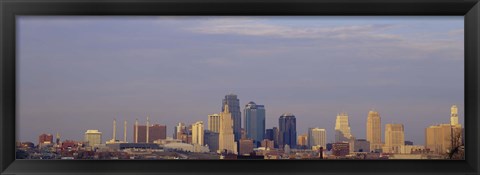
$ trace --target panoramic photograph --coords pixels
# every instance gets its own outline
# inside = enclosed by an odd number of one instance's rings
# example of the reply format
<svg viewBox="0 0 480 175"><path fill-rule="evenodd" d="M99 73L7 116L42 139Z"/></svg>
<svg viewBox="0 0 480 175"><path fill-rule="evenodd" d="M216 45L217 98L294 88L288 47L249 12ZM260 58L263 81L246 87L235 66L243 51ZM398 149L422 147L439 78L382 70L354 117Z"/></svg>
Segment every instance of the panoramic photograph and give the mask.
<svg viewBox="0 0 480 175"><path fill-rule="evenodd" d="M464 16L245 16L18 16L17 20L16 43L17 74L16 87L16 159L55 160L216 160L255 160L362 160L435 159L464 160L466 151L464 145Z"/></svg>

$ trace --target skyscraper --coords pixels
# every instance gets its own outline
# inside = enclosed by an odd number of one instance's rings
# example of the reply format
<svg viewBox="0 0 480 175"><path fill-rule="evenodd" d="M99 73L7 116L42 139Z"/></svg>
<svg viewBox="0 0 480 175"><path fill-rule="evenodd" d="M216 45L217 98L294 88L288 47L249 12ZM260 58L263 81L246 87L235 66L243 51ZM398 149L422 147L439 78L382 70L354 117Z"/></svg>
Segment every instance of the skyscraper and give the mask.
<svg viewBox="0 0 480 175"><path fill-rule="evenodd" d="M348 114L344 112L341 113L336 116L335 133L335 142L349 142L352 137L350 130L350 127L348 118Z"/></svg>
<svg viewBox="0 0 480 175"><path fill-rule="evenodd" d="M461 145L464 137L462 132L463 128L458 122L458 109L456 105L451 106L450 124L441 124L428 127L425 131L425 148L429 149L438 154L443 154L450 150L452 146L456 146Z"/></svg>
<svg viewBox="0 0 480 175"><path fill-rule="evenodd" d="M254 144L252 139L242 139L240 140L239 149L239 155L249 155L253 152Z"/></svg>
<svg viewBox="0 0 480 175"><path fill-rule="evenodd" d="M185 133L186 133L186 128L185 124L180 122L181 123L176 124L178 125L176 127L175 125L173 138L176 139L181 139L181 136L179 136Z"/></svg>
<svg viewBox="0 0 480 175"><path fill-rule="evenodd" d="M229 110L230 109L228 105L226 103L224 108L225 110L220 113L220 122L219 143L219 149L222 153L225 149L228 152L236 154L237 152L237 144L235 140L233 129L233 125L234 123L232 115Z"/></svg>
<svg viewBox="0 0 480 175"><path fill-rule="evenodd" d="M451 125L457 125L458 123L458 109L456 105L452 105L451 110L451 118L450 116Z"/></svg>
<svg viewBox="0 0 480 175"><path fill-rule="evenodd" d="M233 119L233 125L234 131L235 141L239 141L237 140L241 139L241 117L240 104L239 100L235 94L229 94L225 96L225 97L222 101L222 112L226 111L225 110L225 105L228 105L229 109L228 109L230 112Z"/></svg>
<svg viewBox="0 0 480 175"><path fill-rule="evenodd" d="M258 147L261 143L261 142L264 138L265 130L265 109L263 105L258 105L253 102L249 102L245 107L244 112L244 125L246 132L246 138L251 139L253 139L254 145L254 147Z"/></svg>
<svg viewBox="0 0 480 175"><path fill-rule="evenodd" d="M429 126L430 127L426 128L425 135L425 148L429 149L435 153L440 154L446 153L451 147L451 145L456 143L451 143L453 138L455 140L461 143L461 139L456 139L452 137L462 137L461 136L462 129L460 125L442 124L439 125ZM452 135L453 132L453 136Z"/></svg>
<svg viewBox="0 0 480 175"><path fill-rule="evenodd" d="M155 124L148 127L150 128L146 131L149 131L149 138L148 143L154 143L154 141L159 140L167 139L166 138L167 126L165 125Z"/></svg>
<svg viewBox="0 0 480 175"><path fill-rule="evenodd" d="M206 145L208 145L210 152L217 152L215 151L219 150L219 133L217 132L213 132L209 130L205 130L204 133L204 141Z"/></svg>
<svg viewBox="0 0 480 175"><path fill-rule="evenodd" d="M219 132L220 124L220 115L218 114L210 114L212 115L208 115L208 130L214 132L218 133Z"/></svg>
<svg viewBox="0 0 480 175"><path fill-rule="evenodd" d="M39 144L48 144L53 143L53 135L51 134L41 134L39 137Z"/></svg>
<svg viewBox="0 0 480 175"><path fill-rule="evenodd" d="M273 142L274 138L274 134L273 129L266 129L265 138L265 139L272 140Z"/></svg>
<svg viewBox="0 0 480 175"><path fill-rule="evenodd" d="M367 117L366 128L366 140L370 143L370 147L369 149L373 151L377 149L381 149L383 144L382 145L381 132L381 119L378 112L373 110L370 110Z"/></svg>
<svg viewBox="0 0 480 175"><path fill-rule="evenodd" d="M383 147L383 152L390 153L400 153L401 151L401 147L404 146L405 141L404 136L404 128L403 124L386 124L385 127L385 144Z"/></svg>
<svg viewBox="0 0 480 175"><path fill-rule="evenodd" d="M308 131L308 137L307 135L308 140L308 144L309 148L312 148L314 146L320 146L326 149L326 139L327 141L326 134L326 130L322 128L309 128Z"/></svg>
<svg viewBox="0 0 480 175"><path fill-rule="evenodd" d="M296 119L294 115L290 113L284 113L279 119L279 142L278 146L283 149L285 145L289 145L290 148L296 148L297 135L296 128Z"/></svg>
<svg viewBox="0 0 480 175"><path fill-rule="evenodd" d="M85 133L85 142L87 142L87 145L90 146L95 146L99 144L101 144L102 140L101 142L102 133L97 130L87 130Z"/></svg>
<svg viewBox="0 0 480 175"><path fill-rule="evenodd" d="M280 148L279 144L280 138L280 132L278 128L279 127L274 127L272 128L273 132L273 136L274 146L276 148Z"/></svg>
<svg viewBox="0 0 480 175"><path fill-rule="evenodd" d="M156 140L165 139L166 139L166 126L164 125L155 124L148 127L148 130L146 125L136 125L136 128L133 133L136 138L137 142L135 143L152 143ZM148 138L148 142L147 142L147 138Z"/></svg>
<svg viewBox="0 0 480 175"><path fill-rule="evenodd" d="M192 144L204 145L204 126L203 121L198 121L192 125Z"/></svg>

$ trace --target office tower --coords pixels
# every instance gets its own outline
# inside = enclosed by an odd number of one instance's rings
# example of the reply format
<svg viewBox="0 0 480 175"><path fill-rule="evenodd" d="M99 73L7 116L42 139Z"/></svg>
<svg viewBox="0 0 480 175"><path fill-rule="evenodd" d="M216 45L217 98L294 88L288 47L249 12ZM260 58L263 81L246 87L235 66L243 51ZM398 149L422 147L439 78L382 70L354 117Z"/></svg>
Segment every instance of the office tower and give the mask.
<svg viewBox="0 0 480 175"><path fill-rule="evenodd" d="M365 139L356 139L355 141L354 148L353 152L370 152L370 142Z"/></svg>
<svg viewBox="0 0 480 175"><path fill-rule="evenodd" d="M210 131L211 130L205 130L204 133L204 141L206 145L208 145L210 152L217 152L215 151L219 150L219 133Z"/></svg>
<svg viewBox="0 0 480 175"><path fill-rule="evenodd" d="M348 114L344 112L338 114L336 119L335 130L335 142L349 142L352 137L350 130L350 127L348 118Z"/></svg>
<svg viewBox="0 0 480 175"><path fill-rule="evenodd" d="M235 138L233 128L234 123L232 115L229 110L228 104L225 104L224 111L220 113L220 122L219 143L219 150L222 152L226 151L235 154L237 154L237 148L236 150L237 143L235 142Z"/></svg>
<svg viewBox="0 0 480 175"><path fill-rule="evenodd" d="M51 134L44 134L46 133L42 134L39 137L39 144L48 144L53 143L53 135Z"/></svg>
<svg viewBox="0 0 480 175"><path fill-rule="evenodd" d="M326 139L327 141L326 134L326 129L320 128L309 128L308 131L308 144L309 148L313 147L314 146L318 146L322 147L326 149Z"/></svg>
<svg viewBox="0 0 480 175"><path fill-rule="evenodd" d="M176 139L181 139L181 135L186 133L186 128L185 124L180 122L181 123L176 124L178 125L176 127L175 125L173 138Z"/></svg>
<svg viewBox="0 0 480 175"><path fill-rule="evenodd" d="M381 119L378 112L373 110L370 110L367 117L366 128L366 140L369 141L370 145L370 147L369 149L373 151L376 150L381 149L383 144L382 145L381 134Z"/></svg>
<svg viewBox="0 0 480 175"><path fill-rule="evenodd" d="M457 125L458 123L458 109L456 105L453 105L451 108L451 114L450 121L451 125Z"/></svg>
<svg viewBox="0 0 480 175"><path fill-rule="evenodd" d="M87 130L85 133L85 142L87 142L87 145L90 146L95 146L101 144L102 140L101 142L102 133L97 130Z"/></svg>
<svg viewBox="0 0 480 175"><path fill-rule="evenodd" d="M279 127L273 127L272 130L273 130L274 138L274 142L275 148L280 148L279 146L280 136L280 132L278 128Z"/></svg>
<svg viewBox="0 0 480 175"><path fill-rule="evenodd" d="M259 146L261 141L264 139L265 129L265 110L264 105L258 105L251 101L245 106L244 113L244 125L246 133L246 138L253 139L255 148Z"/></svg>
<svg viewBox="0 0 480 175"><path fill-rule="evenodd" d="M403 124L386 124L385 127L385 144L383 147L383 152L388 153L400 153L401 151L401 147L404 146L404 141L405 143L404 136L404 128Z"/></svg>
<svg viewBox="0 0 480 175"><path fill-rule="evenodd" d="M156 140L166 139L166 131L167 129L165 125L153 124L155 125L149 125L151 126L147 129L146 125L137 125L136 128L138 128L134 130L134 136L136 136L137 143L148 143L152 143ZM147 135L148 137L148 142L147 141ZM147 132L148 130L148 134Z"/></svg>
<svg viewBox="0 0 480 175"><path fill-rule="evenodd" d="M233 125L234 129L235 141L238 141L241 137L241 115L239 99L238 100L237 95L233 94L229 94L225 96L225 97L222 101L222 112L226 111L225 110L225 105L228 105L229 109L228 109L230 112L233 119Z"/></svg>
<svg viewBox="0 0 480 175"><path fill-rule="evenodd" d="M439 125L430 126L426 129L425 148L430 150L437 154L445 154L448 150L452 148L452 144L461 144L461 135L462 129L460 125L443 124L439 124ZM456 141L460 143L453 143L452 141Z"/></svg>
<svg viewBox="0 0 480 175"><path fill-rule="evenodd" d="M241 139L246 139L246 132L244 128L241 128Z"/></svg>
<svg viewBox="0 0 480 175"><path fill-rule="evenodd" d="M203 146L204 144L204 126L203 121L198 121L192 125L192 144L198 144Z"/></svg>
<svg viewBox="0 0 480 175"><path fill-rule="evenodd" d="M284 113L279 119L279 142L278 146L283 149L285 145L289 145L290 148L296 148L297 135L296 130L296 119L294 115L290 113Z"/></svg>
<svg viewBox="0 0 480 175"><path fill-rule="evenodd" d="M308 141L307 134L301 134L303 135L298 135L297 144L297 148L299 148L303 149L307 148L308 144Z"/></svg>
<svg viewBox="0 0 480 175"><path fill-rule="evenodd" d="M272 140L273 142L274 138L274 133L273 129L266 129L265 138L265 139Z"/></svg>
<svg viewBox="0 0 480 175"><path fill-rule="evenodd" d="M268 149L273 150L274 148L274 142L273 140L265 139L261 142L261 147L265 147L265 149Z"/></svg>
<svg viewBox="0 0 480 175"><path fill-rule="evenodd" d="M128 121L124 120L124 141L122 142L127 143L127 122Z"/></svg>
<svg viewBox="0 0 480 175"><path fill-rule="evenodd" d="M219 133L220 123L220 115L218 114L210 114L212 115L208 115L208 130L210 130L210 131Z"/></svg>
<svg viewBox="0 0 480 175"><path fill-rule="evenodd" d="M251 139L242 139L240 140L239 155L249 155L253 152L254 144L253 140Z"/></svg>
<svg viewBox="0 0 480 175"><path fill-rule="evenodd" d="M148 136L149 134L149 138L148 143L154 143L154 141L158 140L162 140L166 139L166 135L167 129L166 125L154 124L155 125L151 125L148 130L149 131Z"/></svg>

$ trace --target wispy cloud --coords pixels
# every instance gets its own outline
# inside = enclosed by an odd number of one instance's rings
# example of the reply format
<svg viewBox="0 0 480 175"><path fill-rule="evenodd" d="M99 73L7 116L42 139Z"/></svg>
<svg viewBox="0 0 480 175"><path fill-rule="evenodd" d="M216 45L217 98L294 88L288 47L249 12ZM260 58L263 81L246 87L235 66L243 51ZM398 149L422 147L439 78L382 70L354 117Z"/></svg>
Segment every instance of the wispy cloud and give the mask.
<svg viewBox="0 0 480 175"><path fill-rule="evenodd" d="M194 32L209 34L230 34L250 36L260 36L271 37L288 38L311 39L348 39L357 38L380 39L388 39L397 40L402 38L398 35L390 34L383 32L386 30L397 26L395 25L378 24L360 25L330 26L306 27L295 27L284 25L266 23L260 20L244 19L229 20L228 19L221 19L211 20L201 23L199 26L187 29Z"/></svg>

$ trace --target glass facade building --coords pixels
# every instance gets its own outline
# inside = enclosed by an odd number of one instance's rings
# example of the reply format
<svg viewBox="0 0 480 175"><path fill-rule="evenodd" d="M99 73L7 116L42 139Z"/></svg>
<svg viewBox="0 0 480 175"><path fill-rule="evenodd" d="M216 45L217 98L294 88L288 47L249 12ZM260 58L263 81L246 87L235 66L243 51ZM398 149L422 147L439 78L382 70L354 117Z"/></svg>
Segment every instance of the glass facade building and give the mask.
<svg viewBox="0 0 480 175"><path fill-rule="evenodd" d="M256 147L258 147L261 143L261 142L265 137L265 110L264 105L258 105L253 102L249 102L245 107L244 112L244 125L246 133L246 137L253 140L255 148Z"/></svg>
<svg viewBox="0 0 480 175"><path fill-rule="evenodd" d="M296 148L297 135L296 128L296 119L294 115L290 113L284 113L279 119L279 135L278 146L282 149L285 145L289 145L290 148Z"/></svg>

